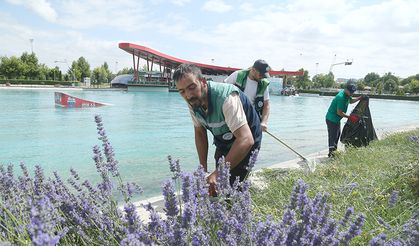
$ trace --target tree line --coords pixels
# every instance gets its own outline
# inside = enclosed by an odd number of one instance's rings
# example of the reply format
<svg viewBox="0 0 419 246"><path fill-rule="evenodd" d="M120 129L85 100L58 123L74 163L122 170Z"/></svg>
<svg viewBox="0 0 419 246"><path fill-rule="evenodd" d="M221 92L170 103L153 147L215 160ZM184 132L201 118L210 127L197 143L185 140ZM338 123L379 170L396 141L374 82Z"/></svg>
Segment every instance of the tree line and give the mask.
<svg viewBox="0 0 419 246"><path fill-rule="evenodd" d="M58 66L51 68L39 62L35 53L29 53L25 52L19 57L14 56L8 57L5 56L0 58L0 79L46 80L57 81L83 81L84 78L91 78L91 83L96 84L109 83L116 76L122 74L134 74L133 68L124 68L115 74L110 71L107 61L91 70L89 62L83 57L81 57L71 63L67 71L63 73ZM370 72L363 78L350 80L356 83L359 91L369 90L373 93L380 94L384 93L402 95L409 93L419 94L419 74L413 75L406 78L400 78L389 72L381 76L374 72ZM345 85L341 84L336 83L335 78L332 72L325 74L317 74L310 79L308 71L301 68L299 71L305 72L303 76L292 77L287 79L287 83L293 85L299 89L339 88ZM147 70L146 66L142 66L139 70ZM67 61L55 61L62 63Z"/></svg>
<svg viewBox="0 0 419 246"><path fill-rule="evenodd" d="M100 66L96 67L92 70L88 61L83 56L72 62L67 71L63 72L58 66L51 68L44 64L40 63L35 53L29 53L25 52L19 57L14 56L8 57L6 56L0 57L0 79L10 79L33 80L69 81L83 81L84 78L91 78L91 82L94 84L109 83L116 75L111 72L106 61ZM54 61L57 63L68 63L65 61ZM128 67L119 72L129 71Z"/></svg>
<svg viewBox="0 0 419 246"><path fill-rule="evenodd" d="M367 90L377 94L392 94L403 95L407 93L419 94L419 74L413 75L406 78L399 78L390 72L386 73L382 76L375 72L371 72L360 79L350 79L349 81L356 83L358 90L362 91ZM309 89L332 88L343 88L346 83L336 83L333 73L331 72L327 74L317 74L311 78L309 76L308 71L302 68L298 71L304 71L304 75L290 78L287 79L287 84L293 85L299 89Z"/></svg>

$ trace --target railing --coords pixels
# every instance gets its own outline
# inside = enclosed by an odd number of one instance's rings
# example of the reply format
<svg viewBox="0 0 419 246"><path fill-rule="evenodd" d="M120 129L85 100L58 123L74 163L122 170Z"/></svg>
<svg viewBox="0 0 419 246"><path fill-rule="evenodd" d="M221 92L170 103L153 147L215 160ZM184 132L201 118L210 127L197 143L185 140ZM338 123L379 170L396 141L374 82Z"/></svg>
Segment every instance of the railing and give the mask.
<svg viewBox="0 0 419 246"><path fill-rule="evenodd" d="M147 85L164 86L168 86L170 83L168 81L156 80L140 80L138 81L128 81L128 85Z"/></svg>
<svg viewBox="0 0 419 246"><path fill-rule="evenodd" d="M76 81L67 81L47 80L38 80L18 79L0 79L0 84L4 84L23 85L48 85L52 86L56 85L73 86L73 85L78 86L80 82Z"/></svg>

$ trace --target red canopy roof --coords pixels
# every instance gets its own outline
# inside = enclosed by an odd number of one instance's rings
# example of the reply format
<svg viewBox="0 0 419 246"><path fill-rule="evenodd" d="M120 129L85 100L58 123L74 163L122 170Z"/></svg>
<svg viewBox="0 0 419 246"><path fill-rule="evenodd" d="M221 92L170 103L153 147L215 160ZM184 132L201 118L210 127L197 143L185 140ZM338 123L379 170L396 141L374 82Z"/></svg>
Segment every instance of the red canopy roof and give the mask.
<svg viewBox="0 0 419 246"><path fill-rule="evenodd" d="M194 62L189 61L167 55L160 52L147 47L135 44L129 43L119 43L119 47L129 53L139 57L170 68L175 68L179 65L183 63L195 64L196 66L200 67L204 74L226 74L228 75L237 70L240 70L240 68L235 68L218 66L200 63ZM303 75L303 71L270 71L270 75L283 75L294 76Z"/></svg>

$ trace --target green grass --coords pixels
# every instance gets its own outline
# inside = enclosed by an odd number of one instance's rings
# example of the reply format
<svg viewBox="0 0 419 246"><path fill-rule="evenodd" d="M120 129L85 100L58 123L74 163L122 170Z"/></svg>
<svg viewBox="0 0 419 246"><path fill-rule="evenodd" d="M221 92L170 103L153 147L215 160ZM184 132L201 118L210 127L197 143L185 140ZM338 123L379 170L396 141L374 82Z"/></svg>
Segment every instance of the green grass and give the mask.
<svg viewBox="0 0 419 246"><path fill-rule="evenodd" d="M380 141L374 141L366 148L347 148L345 152L338 153L335 158L320 166L312 173L306 173L301 170L264 170L261 174L267 184L267 188L260 190L255 187L252 191L252 196L255 212L263 216L269 215L277 219L281 219L284 208L287 204L294 184L300 177L309 185L309 194L311 198L318 192L326 192L330 194L329 201L332 205L332 218L341 219L348 207L354 207L356 213L363 213L366 217L362 235L352 242L355 245L363 245L376 235L382 232L386 233L389 239L396 236L404 223L411 218L414 212L419 210L419 144L409 139L410 136L419 136L419 129L409 132L393 134ZM395 207L389 207L389 200L393 191L399 191L399 198ZM381 218L391 226L390 230L379 223L377 218ZM351 183L358 183L355 188L350 188Z"/></svg>

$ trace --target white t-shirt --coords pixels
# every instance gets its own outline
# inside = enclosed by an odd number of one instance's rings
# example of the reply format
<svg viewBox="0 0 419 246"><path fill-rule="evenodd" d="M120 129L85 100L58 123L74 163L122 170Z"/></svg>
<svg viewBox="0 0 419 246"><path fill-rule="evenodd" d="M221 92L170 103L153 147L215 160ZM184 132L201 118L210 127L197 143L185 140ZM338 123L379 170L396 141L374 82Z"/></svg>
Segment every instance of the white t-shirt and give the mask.
<svg viewBox="0 0 419 246"><path fill-rule="evenodd" d="M246 85L244 90L244 94L251 100L252 105L254 105L254 102L256 95L258 83L257 81L251 80L248 76L247 79ZM236 82L239 71L235 71L228 77L224 80L224 84L225 83L235 84ZM265 91L264 94L264 99L265 101L269 100L269 86L268 86Z"/></svg>
<svg viewBox="0 0 419 246"><path fill-rule="evenodd" d="M233 133L242 126L246 124L247 124L246 114L245 114L239 95L236 93L232 93L231 95L227 97L223 104L222 110L225 118L225 122L232 133ZM191 108L189 108L192 119L194 126L198 127L202 125L195 115Z"/></svg>

